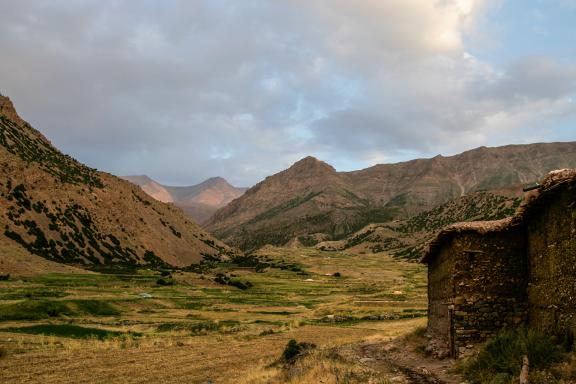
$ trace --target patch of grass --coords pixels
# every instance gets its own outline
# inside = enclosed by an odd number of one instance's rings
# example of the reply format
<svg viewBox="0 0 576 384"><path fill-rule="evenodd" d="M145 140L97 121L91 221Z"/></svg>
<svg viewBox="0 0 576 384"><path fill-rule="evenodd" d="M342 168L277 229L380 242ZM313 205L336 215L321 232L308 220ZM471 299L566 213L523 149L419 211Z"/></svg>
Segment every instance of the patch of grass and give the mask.
<svg viewBox="0 0 576 384"><path fill-rule="evenodd" d="M522 356L528 355L531 370L545 370L555 363L562 361L565 356L564 352L550 340L549 336L534 330L519 329L521 330L507 330L500 333L487 344L478 356L464 363L461 369L465 377L473 384L485 384L492 383L493 378L499 375L504 380L509 380L518 375L522 366Z"/></svg>
<svg viewBox="0 0 576 384"><path fill-rule="evenodd" d="M69 302L72 303L77 307L78 311L83 313L88 314L95 316L117 316L121 314L121 312L111 305L105 302L97 300L74 300Z"/></svg>
<svg viewBox="0 0 576 384"><path fill-rule="evenodd" d="M71 315L75 313L64 302L40 300L30 300L17 303L0 306L0 321L19 320L38 320L53 317L58 317L62 315Z"/></svg>
<svg viewBox="0 0 576 384"><path fill-rule="evenodd" d="M235 320L225 320L217 322L215 321L191 322L189 323L184 322L176 323L163 323L157 326L157 332L182 331L188 331L194 334L203 334L211 332L215 332L219 331L224 328L230 328L237 327L240 323Z"/></svg>
<svg viewBox="0 0 576 384"><path fill-rule="evenodd" d="M67 293L60 291L48 289L18 289L8 292L0 292L0 300L10 300L33 299L39 299L51 297L57 298L67 296Z"/></svg>
<svg viewBox="0 0 576 384"><path fill-rule="evenodd" d="M40 334L61 337L76 338L80 339L95 338L101 340L109 338L119 337L127 335L123 332L114 331L95 328L89 328L65 324L43 324L41 325L37 325L15 328L9 328L4 330L11 332L31 334ZM132 336L139 336L142 334L131 333Z"/></svg>

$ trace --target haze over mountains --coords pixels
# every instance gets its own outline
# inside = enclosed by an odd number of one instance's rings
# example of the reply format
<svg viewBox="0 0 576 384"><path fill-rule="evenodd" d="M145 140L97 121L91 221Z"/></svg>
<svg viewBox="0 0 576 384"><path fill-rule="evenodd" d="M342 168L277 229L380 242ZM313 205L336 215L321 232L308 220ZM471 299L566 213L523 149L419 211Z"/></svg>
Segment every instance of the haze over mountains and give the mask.
<svg viewBox="0 0 576 384"><path fill-rule="evenodd" d="M136 176L122 176L122 178L140 186L142 190L157 200L168 203L173 203L191 217L198 223L202 223L209 219L218 209L223 207L233 200L241 196L248 188L238 188L231 185L223 178L219 177L210 178L199 184L191 186L169 186L163 185L157 182L145 175L138 175Z"/></svg>
<svg viewBox="0 0 576 384"><path fill-rule="evenodd" d="M39 262L37 255L52 261L79 264L132 264L137 263L153 265L169 264L183 266L200 261L206 256L221 257L231 252L228 247L211 236L176 208L152 199L139 188L128 182L107 173L99 172L80 163L54 148L46 138L19 117L9 98L0 95L0 164L2 176L0 183L0 223L2 230L0 237L0 261L5 271ZM24 260L23 265L18 266L19 260Z"/></svg>
<svg viewBox="0 0 576 384"><path fill-rule="evenodd" d="M494 195L512 197L521 195L521 185L538 181L548 172L555 169L576 167L576 142L515 145L492 148L482 147L449 157L437 156L430 159L420 159L394 164L384 164L353 172L338 172L331 166L312 157L302 159L286 170L267 178L250 189L243 195L215 213L207 226L216 236L232 245L248 250L267 244L285 244L298 237L313 235L310 244L320 240L336 240L344 238L371 223L380 223L409 218L471 193L487 191Z"/></svg>

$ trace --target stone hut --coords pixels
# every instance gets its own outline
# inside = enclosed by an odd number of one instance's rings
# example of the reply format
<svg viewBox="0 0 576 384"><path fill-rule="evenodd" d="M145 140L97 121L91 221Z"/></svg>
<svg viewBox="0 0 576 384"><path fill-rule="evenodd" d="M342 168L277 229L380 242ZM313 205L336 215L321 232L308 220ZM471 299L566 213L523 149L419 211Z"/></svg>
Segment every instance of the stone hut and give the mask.
<svg viewBox="0 0 576 384"><path fill-rule="evenodd" d="M545 178L537 190L529 192L515 215L507 219L496 221L457 223L443 229L431 243L422 261L428 265L428 333L431 338L429 347L440 356L461 356L505 327L527 325L562 337L576 333L576 170L562 170L552 172Z"/></svg>

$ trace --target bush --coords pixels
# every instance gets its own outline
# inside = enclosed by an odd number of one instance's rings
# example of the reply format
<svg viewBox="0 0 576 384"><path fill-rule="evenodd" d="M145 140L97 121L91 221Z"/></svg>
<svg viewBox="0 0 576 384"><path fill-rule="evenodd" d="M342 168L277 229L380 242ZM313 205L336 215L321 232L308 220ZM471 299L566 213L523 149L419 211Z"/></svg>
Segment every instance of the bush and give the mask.
<svg viewBox="0 0 576 384"><path fill-rule="evenodd" d="M292 363L296 361L296 360L307 352L316 347L315 345L310 343L304 342L298 343L295 339L291 339L287 344L283 352L281 360L286 363Z"/></svg>
<svg viewBox="0 0 576 384"><path fill-rule="evenodd" d="M335 277L341 277L341 273L339 272L337 272L332 275Z"/></svg>
<svg viewBox="0 0 576 384"><path fill-rule="evenodd" d="M172 280L166 280L162 278L159 278L156 282L157 285L164 286L169 286L174 285L174 281Z"/></svg>
<svg viewBox="0 0 576 384"><path fill-rule="evenodd" d="M10 279L10 274L0 274L0 281L6 281Z"/></svg>
<svg viewBox="0 0 576 384"><path fill-rule="evenodd" d="M561 348L554 344L547 335L534 330L519 329L521 330L507 330L500 333L493 339L487 343L478 356L466 362L462 368L463 375L472 383L477 384L491 383L495 377L501 377L503 381L505 377L516 377L519 373L522 366L522 356L528 355L531 370L540 370L547 369L553 364L563 360L565 355Z"/></svg>

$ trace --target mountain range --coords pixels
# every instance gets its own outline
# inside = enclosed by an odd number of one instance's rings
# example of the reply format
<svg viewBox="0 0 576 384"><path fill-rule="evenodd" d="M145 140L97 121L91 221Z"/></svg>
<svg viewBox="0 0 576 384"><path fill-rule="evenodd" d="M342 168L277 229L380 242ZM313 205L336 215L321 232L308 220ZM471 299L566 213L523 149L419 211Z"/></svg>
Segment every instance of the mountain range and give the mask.
<svg viewBox="0 0 576 384"><path fill-rule="evenodd" d="M155 199L167 203L172 203L181 209L188 215L198 223L205 223L218 209L223 207L233 200L241 196L248 188L237 188L228 183L224 178L218 177L211 178L199 184L190 186L167 186L159 183L145 175L138 175L134 176L122 176L122 178L131 182L141 187L143 191Z"/></svg>
<svg viewBox="0 0 576 384"><path fill-rule="evenodd" d="M265 244L281 245L289 243L298 238L306 238L308 244L329 240L333 241L343 239L372 223L386 223L398 220L405 220L444 204L472 193L483 192L512 198L521 196L523 185L538 181L548 172L555 169L576 167L576 142L561 143L543 143L523 145L511 145L493 148L482 147L449 157L438 156L393 164L383 164L352 172L338 172L330 165L313 157L307 157L297 162L286 170L269 177L248 190L244 195L217 211L205 227L227 243L250 251Z"/></svg>
<svg viewBox="0 0 576 384"><path fill-rule="evenodd" d="M0 236L0 269L7 271L27 268L32 265L44 263L48 270L57 269L55 262L78 264L134 264L186 266L200 261L207 256L218 258L226 257L233 252L229 247L214 238L185 215L177 208L151 198L138 187L129 182L114 176L88 167L56 149L44 136L19 117L9 98L0 95L0 225L2 229ZM38 256L48 260L43 262Z"/></svg>

